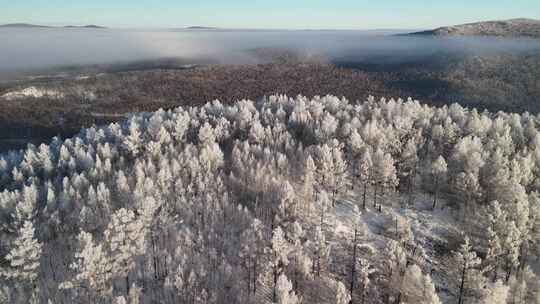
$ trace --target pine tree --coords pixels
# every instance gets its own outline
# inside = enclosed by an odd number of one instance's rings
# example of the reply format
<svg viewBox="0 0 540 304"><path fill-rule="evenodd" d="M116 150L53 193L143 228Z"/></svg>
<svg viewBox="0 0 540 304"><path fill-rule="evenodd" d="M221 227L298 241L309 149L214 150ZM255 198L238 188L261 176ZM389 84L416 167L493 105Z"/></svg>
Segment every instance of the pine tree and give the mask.
<svg viewBox="0 0 540 304"><path fill-rule="evenodd" d="M80 249L75 254L75 261L69 267L76 272L73 280L64 282L60 288L69 289L74 288L83 291L87 291L88 296L95 295L101 298L108 298L112 293L112 286L111 282L114 275L112 264L109 257L106 253L101 244L96 244L91 234L83 231L78 236Z"/></svg>
<svg viewBox="0 0 540 304"><path fill-rule="evenodd" d="M332 147L325 144L319 148L319 156L318 163L319 161L318 171L319 183L327 192L331 194L332 206L334 206L337 197L346 186L348 179L347 164L344 158L341 149L343 148L336 142L334 142Z"/></svg>
<svg viewBox="0 0 540 304"><path fill-rule="evenodd" d="M316 191L315 187L316 181L316 167L312 157L308 155L305 162L304 167L304 171L302 192L302 196L304 203L303 205L305 209L307 209L310 215L313 207L313 201Z"/></svg>
<svg viewBox="0 0 540 304"><path fill-rule="evenodd" d="M25 221L31 221L35 216L37 212L36 206L38 202L38 197L39 195L37 187L34 183L29 186L24 186L22 193L22 200L16 206L15 214L17 220L22 226Z"/></svg>
<svg viewBox="0 0 540 304"><path fill-rule="evenodd" d="M134 119L132 118L130 122L129 129L129 135L125 138L124 145L129 152L130 152L132 156L136 157L139 154L141 146L141 135L140 126L138 122Z"/></svg>
<svg viewBox="0 0 540 304"><path fill-rule="evenodd" d="M509 288L500 281L496 281L495 283L489 283L483 291L479 304L507 304Z"/></svg>
<svg viewBox="0 0 540 304"><path fill-rule="evenodd" d="M312 262L307 253L305 249L306 242L304 242L305 234L301 224L297 220L293 224L289 225L289 229L286 235L288 239L291 244L291 250L289 256L289 269L290 277L292 277L293 287L295 291L299 291L299 282L301 278L305 278L310 276L311 272Z"/></svg>
<svg viewBox="0 0 540 304"><path fill-rule="evenodd" d="M478 269L481 263L481 259L478 258L471 245L468 237L465 237L464 242L457 251L454 251L448 265L449 276L448 278L452 288L452 291L457 300L458 304L462 304L466 302L471 303L470 301L476 302L480 296L481 288L483 285L483 277L481 271Z"/></svg>
<svg viewBox="0 0 540 304"><path fill-rule="evenodd" d="M399 156L397 163L397 174L400 185L403 185L408 196L407 201L407 205L411 205L413 202L414 184L415 180L418 161L417 148L417 144L413 137L406 142L404 147Z"/></svg>
<svg viewBox="0 0 540 304"><path fill-rule="evenodd" d="M441 303L437 294L435 290L435 286L431 280L431 277L427 274L424 275L419 267L415 263L406 269L401 290L402 294L403 294L402 298L405 303L432 304L439 304Z"/></svg>
<svg viewBox="0 0 540 304"><path fill-rule="evenodd" d="M357 174L357 178L359 182L363 187L362 194L362 207L365 211L366 207L366 201L367 187L369 182L371 178L371 173L373 166L371 157L371 153L368 149L356 163L357 168L356 170Z"/></svg>
<svg viewBox="0 0 540 304"><path fill-rule="evenodd" d="M432 209L435 209L440 188L440 183L443 182L446 176L447 170L447 164L445 160L442 156L439 156L431 165L431 174L433 175L434 179L434 189L433 204Z"/></svg>
<svg viewBox="0 0 540 304"><path fill-rule="evenodd" d="M7 265L0 269L0 278L3 277L9 281L13 281L17 289L20 285L23 296L24 295L38 296L39 292L37 285L38 276L40 275L40 261L42 253L42 249L43 245L35 238L33 224L29 221L25 221L18 233L17 237L13 242L12 247L5 258Z"/></svg>
<svg viewBox="0 0 540 304"><path fill-rule="evenodd" d="M540 302L540 290L538 289L540 286L540 278L533 272L529 266L526 266L523 270L515 274L510 278L508 286L509 286L508 295L508 303L515 304L523 304L536 303Z"/></svg>
<svg viewBox="0 0 540 304"><path fill-rule="evenodd" d="M323 266L328 255L330 250L329 246L327 245L325 236L321 226L317 226L315 230L314 238L313 243L313 272L317 275L315 276L320 276L323 269Z"/></svg>
<svg viewBox="0 0 540 304"><path fill-rule="evenodd" d="M326 213L328 211L330 204L330 199L328 196L326 191L321 191L318 195L318 202L320 214L320 221L319 225L321 228L324 226Z"/></svg>
<svg viewBox="0 0 540 304"><path fill-rule="evenodd" d="M266 248L265 241L264 228L262 222L257 219L254 219L249 229L243 233L243 246L240 252L240 257L245 260L244 262L247 272L247 283L248 293L257 293L257 284L260 272L262 272L263 265L265 261L265 256L264 252Z"/></svg>
<svg viewBox="0 0 540 304"><path fill-rule="evenodd" d="M336 295L336 304L349 304L351 300L351 298L345 286L342 282L337 282Z"/></svg>
<svg viewBox="0 0 540 304"><path fill-rule="evenodd" d="M407 264L407 259L405 251L397 241L393 240L388 240L385 247L384 253L381 257L381 281L383 288L384 303L390 303L396 301L400 293L400 287L402 283Z"/></svg>
<svg viewBox="0 0 540 304"><path fill-rule="evenodd" d="M285 238L282 228L278 227L274 229L272 237L271 257L271 262L273 281L273 301L276 302L278 294L278 279L283 273L284 268L288 265L289 262L288 257L290 250L289 244Z"/></svg>
<svg viewBox="0 0 540 304"><path fill-rule="evenodd" d="M280 274L276 284L277 296L273 303L282 304L296 304L300 302L298 297L292 289L292 283L288 279L285 274Z"/></svg>
<svg viewBox="0 0 540 304"><path fill-rule="evenodd" d="M105 232L105 238L110 247L110 258L115 274L121 277L125 278L126 296L130 291L129 289L131 284L129 278L129 274L135 266L135 258L144 253L145 247L145 233L142 221L135 218L135 214L123 208L115 212Z"/></svg>
<svg viewBox="0 0 540 304"><path fill-rule="evenodd" d="M540 194L536 191L529 194L529 205L530 203L529 210L530 210L529 215L530 218L529 223L529 233L528 233L531 250L531 254L536 256L540 256Z"/></svg>
<svg viewBox="0 0 540 304"><path fill-rule="evenodd" d="M358 275L358 281L360 289L361 297L361 304L364 304L371 283L370 276L371 274L375 272L375 270L371 265L367 259L359 259L358 264L359 264Z"/></svg>
<svg viewBox="0 0 540 304"><path fill-rule="evenodd" d="M466 220L471 215L476 215L476 209L475 209L478 199L481 194L481 191L477 174L470 172L462 172L457 175L455 185L458 194L462 201L461 212L462 210L462 220Z"/></svg>
<svg viewBox="0 0 540 304"><path fill-rule="evenodd" d="M373 175L372 179L374 184L374 192L373 207L377 209L377 195L379 190L380 192L381 200L384 195L386 189L392 189L396 187L398 183L394 161L391 155L387 153L384 153L381 149L377 149L373 156ZM379 211L381 207L381 202L379 202Z"/></svg>

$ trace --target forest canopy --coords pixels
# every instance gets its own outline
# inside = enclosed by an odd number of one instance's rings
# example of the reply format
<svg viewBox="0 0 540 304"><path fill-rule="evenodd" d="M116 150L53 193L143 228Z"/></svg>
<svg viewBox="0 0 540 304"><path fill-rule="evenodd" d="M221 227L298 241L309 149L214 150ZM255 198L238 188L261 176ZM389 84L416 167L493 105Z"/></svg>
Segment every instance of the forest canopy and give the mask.
<svg viewBox="0 0 540 304"><path fill-rule="evenodd" d="M423 106L417 100L370 99L354 105L344 98L270 96L255 102L246 99L227 106L216 100L206 105L135 114L120 123L84 129L74 137L0 155L0 303L350 303L540 303L540 281L534 267L540 255L540 115L480 112L456 104L440 107Z"/></svg>

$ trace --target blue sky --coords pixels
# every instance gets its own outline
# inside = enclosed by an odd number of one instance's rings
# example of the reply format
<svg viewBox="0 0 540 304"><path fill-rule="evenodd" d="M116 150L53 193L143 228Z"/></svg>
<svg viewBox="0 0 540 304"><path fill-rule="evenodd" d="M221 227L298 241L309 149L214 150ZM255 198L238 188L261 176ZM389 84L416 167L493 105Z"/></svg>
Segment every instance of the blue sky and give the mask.
<svg viewBox="0 0 540 304"><path fill-rule="evenodd" d="M237 28L343 29L408 28L425 28L483 20L505 19L520 17L540 19L540 0L454 0L450 1L424 0L337 0L330 1L314 0L275 0L271 1L247 0L222 1L218 0L93 0L0 0L0 23L24 22L51 25L84 24L96 24L114 27L179 27L196 25Z"/></svg>

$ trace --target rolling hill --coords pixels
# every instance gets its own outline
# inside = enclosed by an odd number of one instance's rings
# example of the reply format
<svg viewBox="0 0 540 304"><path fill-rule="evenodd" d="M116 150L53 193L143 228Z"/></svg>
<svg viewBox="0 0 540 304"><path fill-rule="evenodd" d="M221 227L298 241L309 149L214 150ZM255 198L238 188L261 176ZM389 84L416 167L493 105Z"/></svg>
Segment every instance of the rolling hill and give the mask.
<svg viewBox="0 0 540 304"><path fill-rule="evenodd" d="M515 19L495 21L490 21L471 23L453 26L441 27L436 29L412 33L412 35L450 36L489 36L512 37L521 37L540 38L540 20L528 19L520 18L522 19Z"/></svg>
<svg viewBox="0 0 540 304"><path fill-rule="evenodd" d="M6 24L0 25L0 28L71 28L102 29L106 29L106 27L95 25L88 25L78 26L70 25L59 27L55 26L51 26L39 25L27 23L9 23L11 24Z"/></svg>

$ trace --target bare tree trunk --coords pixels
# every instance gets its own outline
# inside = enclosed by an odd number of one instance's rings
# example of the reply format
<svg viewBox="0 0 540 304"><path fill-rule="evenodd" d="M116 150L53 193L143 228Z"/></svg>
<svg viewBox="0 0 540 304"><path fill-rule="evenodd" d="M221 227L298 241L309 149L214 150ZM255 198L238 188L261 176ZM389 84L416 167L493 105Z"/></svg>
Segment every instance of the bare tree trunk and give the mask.
<svg viewBox="0 0 540 304"><path fill-rule="evenodd" d="M432 209L435 210L436 205L437 201L438 194L439 190L439 188L438 175L435 179L435 191L434 196Z"/></svg>
<svg viewBox="0 0 540 304"><path fill-rule="evenodd" d="M362 205L364 210L366 209L366 196L367 186L367 182L364 182L363 189L363 201Z"/></svg>
<svg viewBox="0 0 540 304"><path fill-rule="evenodd" d="M376 208L377 204L377 184L375 184L374 187L374 193L373 204L373 208Z"/></svg>
<svg viewBox="0 0 540 304"><path fill-rule="evenodd" d="M382 204L384 201L384 195L385 191L384 193L385 188L383 187L381 187L381 192L380 197L381 195L378 206L378 211L381 212L382 212Z"/></svg>
<svg viewBox="0 0 540 304"><path fill-rule="evenodd" d="M250 259L248 256L247 267L247 284L248 296L251 292L251 270Z"/></svg>
<svg viewBox="0 0 540 304"><path fill-rule="evenodd" d="M253 293L255 294L257 290L257 259L255 259L253 266Z"/></svg>
<svg viewBox="0 0 540 304"><path fill-rule="evenodd" d="M276 287L277 289L278 271L277 266L274 266L273 275L273 293L272 300L273 298L273 303L276 303L277 301L277 292Z"/></svg>
<svg viewBox="0 0 540 304"><path fill-rule="evenodd" d="M317 253L317 275L319 278L320 274L321 266L319 265L321 265L320 261L321 259L320 252L320 248Z"/></svg>
<svg viewBox="0 0 540 304"><path fill-rule="evenodd" d="M463 266L461 282L459 292L458 304L463 304L463 296L464 286L466 275L466 273L467 267L466 262Z"/></svg>
<svg viewBox="0 0 540 304"><path fill-rule="evenodd" d="M129 274L127 274L125 278L126 290L126 296L129 296L130 288Z"/></svg>
<svg viewBox="0 0 540 304"><path fill-rule="evenodd" d="M356 260L357 248L356 244L357 240L357 230L356 226L354 231L353 248L353 255L351 265L351 273L350 290L349 288L351 300L352 302L353 295L356 271Z"/></svg>
<svg viewBox="0 0 540 304"><path fill-rule="evenodd" d="M293 289L298 293L299 280L298 278L299 274L298 271L298 267L299 266L295 267L294 272ZM299 257L295 256L295 264L298 265L298 258Z"/></svg>
<svg viewBox="0 0 540 304"><path fill-rule="evenodd" d="M365 282L362 282L362 287L361 303L362 304L366 303L365 302Z"/></svg>

